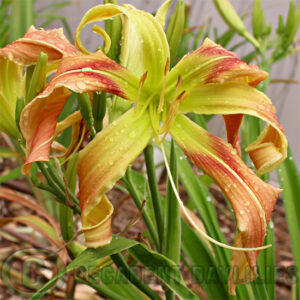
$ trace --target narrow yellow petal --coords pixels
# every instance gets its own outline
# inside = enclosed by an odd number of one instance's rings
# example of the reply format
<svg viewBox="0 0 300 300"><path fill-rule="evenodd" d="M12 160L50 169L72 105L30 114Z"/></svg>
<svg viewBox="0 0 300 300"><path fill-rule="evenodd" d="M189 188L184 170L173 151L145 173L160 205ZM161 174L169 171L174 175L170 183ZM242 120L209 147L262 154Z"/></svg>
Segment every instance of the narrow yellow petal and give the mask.
<svg viewBox="0 0 300 300"><path fill-rule="evenodd" d="M99 221L101 223L98 206L101 205L103 195L112 188L115 182L123 176L130 163L139 155L149 142L153 135L148 110L137 118L138 114L132 109L131 109L96 135L96 137L79 153L78 168L77 170L79 178L79 196L82 213L82 217L83 231L87 228L90 235L94 237L99 235L101 232L96 233L94 230L99 230ZM103 241L99 237L98 242L94 242L88 246L101 246Z"/></svg>

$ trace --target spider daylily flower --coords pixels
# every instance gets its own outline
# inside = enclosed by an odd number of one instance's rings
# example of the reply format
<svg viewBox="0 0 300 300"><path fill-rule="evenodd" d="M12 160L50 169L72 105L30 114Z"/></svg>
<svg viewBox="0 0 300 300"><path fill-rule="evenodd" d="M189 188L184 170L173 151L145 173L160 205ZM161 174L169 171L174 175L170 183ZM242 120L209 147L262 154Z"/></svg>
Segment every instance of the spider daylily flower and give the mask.
<svg viewBox="0 0 300 300"><path fill-rule="evenodd" d="M260 174L270 171L285 159L287 144L286 139L275 115L275 109L266 95L258 91L255 86L267 77L267 73L252 65L248 65L237 58L235 54L207 39L199 49L186 55L173 69L169 71L169 48L163 28L165 8L160 10L156 18L129 5L120 6L110 4L96 6L87 12L77 30L76 43L84 52L80 39L80 31L86 24L121 15L123 22L123 33L120 65L108 58L101 51L91 54L63 59L57 72L44 91L25 107L20 124L27 143L28 157L24 168L28 170L32 162L40 160L48 160L51 141L59 115L72 90L78 93L89 93L97 91L105 91L131 101L135 106L100 132L80 153L78 162L79 192L82 214L82 223L87 245L95 248L110 242L110 223L112 207L104 195L124 173L128 166L143 150L152 139L161 144L166 135L170 133L174 139L184 151L188 158L218 183L231 203L236 216L238 229L235 246L245 248L257 248L263 244L267 224L276 201L281 190L262 181L243 162L234 149L237 135L243 114L253 115L265 121L267 125L257 140L246 149ZM184 115L189 112L204 114L224 114L227 129L228 143L204 130ZM256 260L259 251L246 252L234 251L230 266L239 268L237 274L239 280L245 273L246 268L250 266L252 276L244 280L254 279ZM230 292L234 293L233 267L230 282Z"/></svg>
<svg viewBox="0 0 300 300"><path fill-rule="evenodd" d="M0 114L0 130L6 133L12 137L17 138L19 135L15 120L15 113L16 101L18 96L25 96L24 94L25 76L23 76L23 66L27 67L36 64L41 51L48 55L48 71L56 69L57 63L63 56L74 55L79 55L80 51L70 43L68 41L63 34L62 29L45 30L41 29L36 29L32 26L23 37L1 49L0 50L0 103L1 107Z"/></svg>

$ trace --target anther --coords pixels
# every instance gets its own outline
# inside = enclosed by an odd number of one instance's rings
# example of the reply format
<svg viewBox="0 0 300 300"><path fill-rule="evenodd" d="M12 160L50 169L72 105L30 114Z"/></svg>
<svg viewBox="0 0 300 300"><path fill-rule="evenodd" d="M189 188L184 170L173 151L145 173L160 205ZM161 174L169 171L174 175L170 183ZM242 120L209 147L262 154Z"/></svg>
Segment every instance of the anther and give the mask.
<svg viewBox="0 0 300 300"><path fill-rule="evenodd" d="M166 84L167 75L169 70L170 65L170 61L169 57L168 57L166 62L164 70L164 74L162 90L160 97L160 100L157 112L160 113L161 113L161 112L163 108L165 92Z"/></svg>
<svg viewBox="0 0 300 300"><path fill-rule="evenodd" d="M142 88L147 77L148 71L146 71L141 77L140 79L138 92L137 95L135 103L135 112L138 106L141 93Z"/></svg>

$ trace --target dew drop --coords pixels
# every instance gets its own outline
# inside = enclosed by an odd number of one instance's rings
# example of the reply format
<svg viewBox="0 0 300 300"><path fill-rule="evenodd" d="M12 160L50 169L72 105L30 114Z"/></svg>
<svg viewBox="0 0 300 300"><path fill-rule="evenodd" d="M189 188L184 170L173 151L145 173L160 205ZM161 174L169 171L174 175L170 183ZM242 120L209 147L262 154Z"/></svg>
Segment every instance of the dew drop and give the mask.
<svg viewBox="0 0 300 300"><path fill-rule="evenodd" d="M207 202L211 202L212 200L210 196L207 196L206 198Z"/></svg>
<svg viewBox="0 0 300 300"><path fill-rule="evenodd" d="M129 133L129 138L135 138L136 136L136 132L137 131L133 130Z"/></svg>
<svg viewBox="0 0 300 300"><path fill-rule="evenodd" d="M259 109L264 110L265 108L265 106L261 104L259 104L258 107Z"/></svg>
<svg viewBox="0 0 300 300"><path fill-rule="evenodd" d="M82 90L84 90L86 88L86 84L82 82L78 82L77 85L78 88Z"/></svg>

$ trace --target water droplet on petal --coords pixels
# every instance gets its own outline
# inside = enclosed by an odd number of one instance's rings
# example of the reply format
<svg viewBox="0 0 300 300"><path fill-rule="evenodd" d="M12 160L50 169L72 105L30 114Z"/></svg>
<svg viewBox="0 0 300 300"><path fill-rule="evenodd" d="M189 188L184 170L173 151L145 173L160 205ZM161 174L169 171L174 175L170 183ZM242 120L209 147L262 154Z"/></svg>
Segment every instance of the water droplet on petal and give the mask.
<svg viewBox="0 0 300 300"><path fill-rule="evenodd" d="M137 131L133 130L129 133L129 138L135 138L136 136L136 132Z"/></svg>
<svg viewBox="0 0 300 300"><path fill-rule="evenodd" d="M86 88L86 84L82 82L78 82L77 85L78 88L82 90L84 90Z"/></svg>

